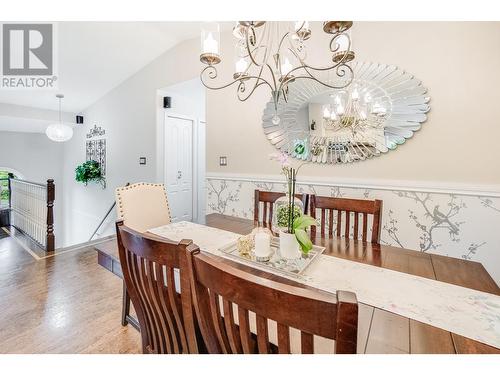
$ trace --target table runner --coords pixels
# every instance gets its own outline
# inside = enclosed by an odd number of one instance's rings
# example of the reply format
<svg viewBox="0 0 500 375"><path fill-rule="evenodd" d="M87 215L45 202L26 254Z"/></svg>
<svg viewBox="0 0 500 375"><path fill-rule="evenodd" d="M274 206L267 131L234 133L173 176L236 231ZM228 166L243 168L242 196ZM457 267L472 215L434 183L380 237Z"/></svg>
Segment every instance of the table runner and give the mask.
<svg viewBox="0 0 500 375"><path fill-rule="evenodd" d="M254 267L332 293L338 290L345 290L355 292L359 302L401 315L463 336L495 347L500 349L500 296L383 268L321 254L299 277L288 276L257 265ZM241 235L223 230L189 222L179 222L148 230L154 234L175 241L190 239L204 251L236 261L233 257L227 257L220 249L235 242Z"/></svg>

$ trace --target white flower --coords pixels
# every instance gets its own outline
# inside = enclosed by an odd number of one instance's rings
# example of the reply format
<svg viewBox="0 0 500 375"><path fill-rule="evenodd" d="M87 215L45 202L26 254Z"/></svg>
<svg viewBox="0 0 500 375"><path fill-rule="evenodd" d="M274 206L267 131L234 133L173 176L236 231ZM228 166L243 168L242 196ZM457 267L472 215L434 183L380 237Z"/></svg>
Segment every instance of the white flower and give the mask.
<svg viewBox="0 0 500 375"><path fill-rule="evenodd" d="M289 157L287 153L281 152L279 153L273 153L269 155L269 156L271 160L275 160L279 162L281 164L282 168L287 168L291 167L291 162Z"/></svg>

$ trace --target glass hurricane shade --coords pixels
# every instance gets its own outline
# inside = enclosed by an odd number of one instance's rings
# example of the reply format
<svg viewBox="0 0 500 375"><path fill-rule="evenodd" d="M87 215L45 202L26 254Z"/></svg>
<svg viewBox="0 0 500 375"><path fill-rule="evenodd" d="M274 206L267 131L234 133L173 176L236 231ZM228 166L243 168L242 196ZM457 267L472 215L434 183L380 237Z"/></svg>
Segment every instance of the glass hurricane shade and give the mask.
<svg viewBox="0 0 500 375"><path fill-rule="evenodd" d="M72 138L73 134L73 129L69 126L62 123L56 123L48 126L46 130L46 134L49 139L56 142L63 142L67 141Z"/></svg>
<svg viewBox="0 0 500 375"><path fill-rule="evenodd" d="M235 69L236 73L243 73L247 70L248 64L249 63L245 60L246 59L242 57L235 61Z"/></svg>
<svg viewBox="0 0 500 375"><path fill-rule="evenodd" d="M296 32L302 29L303 30L310 30L309 26L309 22L307 21L295 21L294 26Z"/></svg>
<svg viewBox="0 0 500 375"><path fill-rule="evenodd" d="M338 45L338 51L336 52L343 52L349 50L353 51L352 40L349 39L350 32L349 30L346 34L348 34L349 36L348 36L344 34L340 34L337 38L336 41Z"/></svg>
<svg viewBox="0 0 500 375"><path fill-rule="evenodd" d="M205 23L202 29L201 42L201 48L203 54L210 54L219 55L220 37L219 25L216 23L209 22L211 23Z"/></svg>
<svg viewBox="0 0 500 375"><path fill-rule="evenodd" d="M281 65L281 74L282 76L286 76L293 68L293 65L292 65L287 57L285 57L283 62Z"/></svg>

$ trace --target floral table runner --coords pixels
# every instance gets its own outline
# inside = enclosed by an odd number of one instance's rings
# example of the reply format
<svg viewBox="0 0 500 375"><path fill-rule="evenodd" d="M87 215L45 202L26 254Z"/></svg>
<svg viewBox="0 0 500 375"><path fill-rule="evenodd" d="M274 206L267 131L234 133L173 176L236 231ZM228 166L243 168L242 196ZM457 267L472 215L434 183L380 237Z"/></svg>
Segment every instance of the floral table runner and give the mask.
<svg viewBox="0 0 500 375"><path fill-rule="evenodd" d="M288 278L334 294L338 290L345 290L355 292L360 302L416 320L472 339L500 349L500 296L421 277L325 255L321 255L311 264L299 278L292 277ZM148 230L154 234L175 241L191 239L203 250L219 256L226 256L219 249L229 245L239 238L238 234L189 222L179 222ZM273 272L266 268L266 272Z"/></svg>

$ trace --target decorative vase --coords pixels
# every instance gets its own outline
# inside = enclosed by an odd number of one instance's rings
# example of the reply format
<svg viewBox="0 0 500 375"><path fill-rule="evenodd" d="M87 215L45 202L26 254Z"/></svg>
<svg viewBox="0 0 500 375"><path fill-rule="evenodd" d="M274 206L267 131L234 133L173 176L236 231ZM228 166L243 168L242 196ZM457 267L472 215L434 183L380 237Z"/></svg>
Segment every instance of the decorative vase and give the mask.
<svg viewBox="0 0 500 375"><path fill-rule="evenodd" d="M277 233L281 231L286 231L288 227L288 220L289 194L279 198L274 202L273 219L272 227L274 232ZM303 214L304 210L303 202L299 199L295 197L293 202L295 213L294 217L298 215L299 216Z"/></svg>
<svg viewBox="0 0 500 375"><path fill-rule="evenodd" d="M284 231L279 231L279 249L281 257L287 259L296 259L300 257L300 246L295 236L295 234L291 234Z"/></svg>

